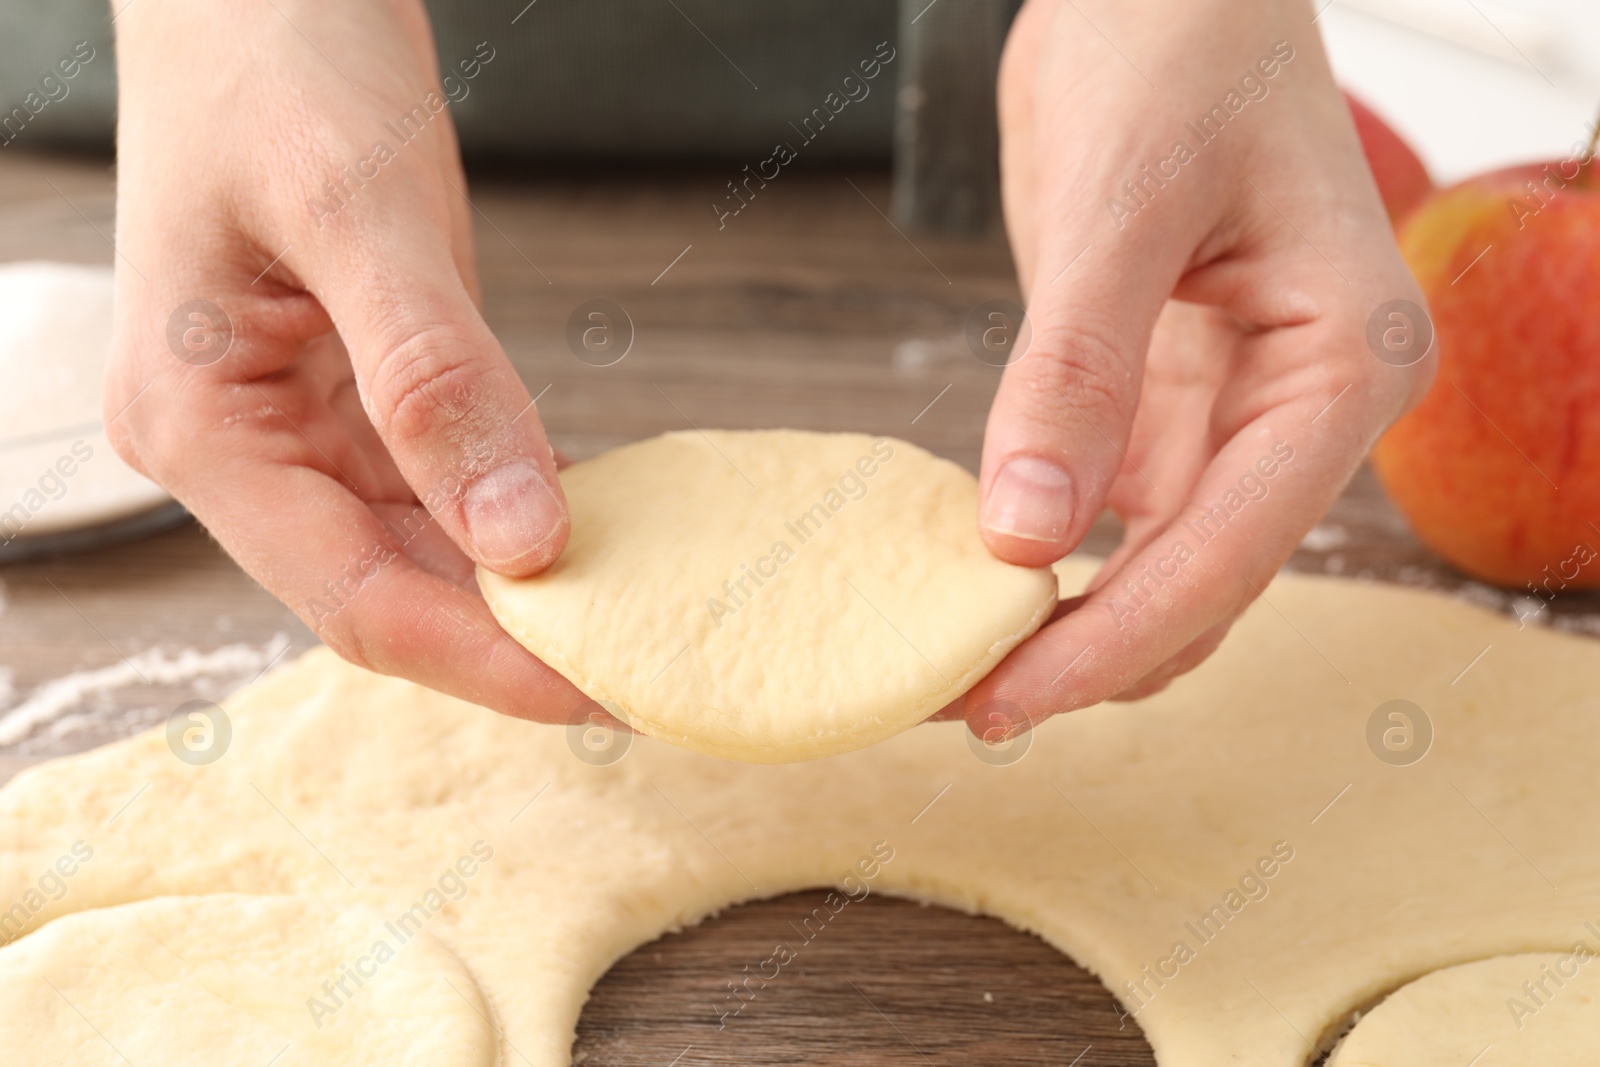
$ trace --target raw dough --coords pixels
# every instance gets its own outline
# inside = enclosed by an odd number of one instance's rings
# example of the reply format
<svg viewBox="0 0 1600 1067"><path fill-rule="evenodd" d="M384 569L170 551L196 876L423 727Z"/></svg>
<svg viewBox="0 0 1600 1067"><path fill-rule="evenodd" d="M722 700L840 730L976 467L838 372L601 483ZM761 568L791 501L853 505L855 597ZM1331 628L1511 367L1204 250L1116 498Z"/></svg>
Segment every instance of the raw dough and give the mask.
<svg viewBox="0 0 1600 1067"><path fill-rule="evenodd" d="M1133 705L1103 705L1044 723L1021 760L1000 766L975 757L961 723L921 725L864 751L781 767L728 763L638 736L615 763L586 762L570 732L500 717L402 681L367 674L317 650L229 700L233 744L219 761L197 768L175 758L161 731L27 771L0 792L0 924L22 906L24 940L0 951L0 971L50 920L149 897L240 892L302 896L399 915L482 839L495 853L426 927L472 972L503 1031L502 1063L562 1066L587 989L617 958L665 931L741 901L822 885L889 893L995 916L1041 936L1099 975L1132 1008L1164 1067L1298 1067L1356 1011L1424 973L1491 956L1571 950L1600 901L1600 728L1600 646L1589 640L1517 624L1438 595L1332 579L1282 576L1208 663L1161 694ZM1366 741L1373 710L1398 697L1423 707L1435 728L1431 752L1409 767L1379 759ZM43 875L80 839L94 849L58 901L38 894ZM8 1063L62 1063L25 1031L0 1033ZM1082 586L1093 564L1064 567L1067 592Z"/></svg>
<svg viewBox="0 0 1600 1067"><path fill-rule="evenodd" d="M1055 581L1048 570L1014 567L992 558L977 536L977 482L958 466L902 441L863 435L783 431L688 431L629 445L567 469L561 477L572 514L572 538L557 565L535 579L511 580L480 569L479 582L500 623L540 658L639 730L678 745L732 760L783 762L835 754L878 742L923 720L966 691L1043 622L1055 606Z"/></svg>
<svg viewBox="0 0 1600 1067"><path fill-rule="evenodd" d="M210 1067L220 1064L302 1067L350 1063L456 1067L495 1067L500 1045L481 995L462 963L423 930L396 931L383 916L363 906L340 908L301 898L218 895L157 899L67 916L7 950L0 968L0 1023L10 1064L143 1065ZM315 996L324 1007L313 1021L306 1002ZM382 942L393 955L373 956L373 945Z"/></svg>
<svg viewBox="0 0 1600 1067"><path fill-rule="evenodd" d="M0 393L0 543L17 536L30 538L109 521L146 511L171 500L164 490L128 467L112 450L101 425L102 379L108 358L112 325L113 272L108 268L46 262L0 264L0 379L6 386Z"/></svg>
<svg viewBox="0 0 1600 1067"><path fill-rule="evenodd" d="M1594 1067L1600 1060L1600 934L1592 926L1583 937L1563 953L1517 955L1474 962L1435 972L1395 992L1357 1025L1331 1059L1328 1067L1527 1067Z"/></svg>

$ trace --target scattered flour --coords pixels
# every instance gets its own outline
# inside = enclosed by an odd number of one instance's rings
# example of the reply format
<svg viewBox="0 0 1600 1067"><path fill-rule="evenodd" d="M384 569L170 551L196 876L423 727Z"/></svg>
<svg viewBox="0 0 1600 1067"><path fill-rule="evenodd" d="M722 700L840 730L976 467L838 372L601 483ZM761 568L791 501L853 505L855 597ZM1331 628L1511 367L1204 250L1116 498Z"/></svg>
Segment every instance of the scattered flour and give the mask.
<svg viewBox="0 0 1600 1067"><path fill-rule="evenodd" d="M913 376L932 369L938 365L957 362L973 358L966 346L964 335L957 334L933 339L913 338L897 343L891 353L890 366L897 374Z"/></svg>
<svg viewBox="0 0 1600 1067"><path fill-rule="evenodd" d="M1349 542L1349 534L1344 527L1327 523L1316 526L1308 531L1302 540L1301 547L1309 552L1323 553L1343 546Z"/></svg>
<svg viewBox="0 0 1600 1067"><path fill-rule="evenodd" d="M75 672L39 685L26 700L0 716L0 746L16 744L47 723L52 723L78 708L85 700L134 685L178 685L211 675L245 676L262 671L289 650L290 638L281 632L259 648L246 644L226 645L205 653L191 647L171 654L159 648L145 650L110 666ZM12 688L10 669L0 675L0 700L8 704Z"/></svg>

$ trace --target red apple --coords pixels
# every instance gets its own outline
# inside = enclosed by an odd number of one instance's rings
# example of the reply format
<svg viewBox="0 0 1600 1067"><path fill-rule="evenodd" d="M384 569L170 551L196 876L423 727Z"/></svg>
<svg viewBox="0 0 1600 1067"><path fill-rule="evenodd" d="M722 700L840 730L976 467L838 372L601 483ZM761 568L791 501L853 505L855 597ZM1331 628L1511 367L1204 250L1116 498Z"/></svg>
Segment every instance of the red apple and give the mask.
<svg viewBox="0 0 1600 1067"><path fill-rule="evenodd" d="M1423 162L1406 142L1374 112L1346 90L1344 95L1356 127L1361 144L1392 224L1398 226L1403 217L1434 188Z"/></svg>
<svg viewBox="0 0 1600 1067"><path fill-rule="evenodd" d="M1476 577L1550 598L1563 588L1600 586L1600 294L1600 185L1581 145L1567 161L1494 172L1435 193L1407 217L1399 234L1400 247L1429 300L1437 342L1440 374L1422 403L1381 438L1373 457L1380 479L1419 537L1447 560Z"/></svg>

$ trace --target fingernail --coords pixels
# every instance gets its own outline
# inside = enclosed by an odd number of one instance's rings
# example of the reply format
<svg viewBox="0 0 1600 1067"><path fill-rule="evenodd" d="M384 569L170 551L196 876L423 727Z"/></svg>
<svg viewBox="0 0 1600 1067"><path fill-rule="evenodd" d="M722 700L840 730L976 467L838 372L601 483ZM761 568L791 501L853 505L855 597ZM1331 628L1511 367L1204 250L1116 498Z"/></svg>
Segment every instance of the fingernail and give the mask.
<svg viewBox="0 0 1600 1067"><path fill-rule="evenodd" d="M990 532L1023 539L1044 542L1059 541L1066 537L1072 517L1072 479L1068 473L1053 463L1036 457L1020 456L1008 461L995 478L982 510L981 525Z"/></svg>
<svg viewBox="0 0 1600 1067"><path fill-rule="evenodd" d="M1011 724L1005 730L999 743L1005 743L1016 739L1031 730L1033 726L1030 720L1024 718Z"/></svg>
<svg viewBox="0 0 1600 1067"><path fill-rule="evenodd" d="M562 510L555 496L538 471L526 462L513 462L495 469L474 483L463 498L463 512L469 535L481 562L490 565L513 562L527 555L552 537L560 526Z"/></svg>
<svg viewBox="0 0 1600 1067"><path fill-rule="evenodd" d="M1032 729L1032 723L1022 712L1017 718L1003 718L999 716L991 716L990 726L980 732L976 730L972 731L984 744L991 747L1006 744Z"/></svg>

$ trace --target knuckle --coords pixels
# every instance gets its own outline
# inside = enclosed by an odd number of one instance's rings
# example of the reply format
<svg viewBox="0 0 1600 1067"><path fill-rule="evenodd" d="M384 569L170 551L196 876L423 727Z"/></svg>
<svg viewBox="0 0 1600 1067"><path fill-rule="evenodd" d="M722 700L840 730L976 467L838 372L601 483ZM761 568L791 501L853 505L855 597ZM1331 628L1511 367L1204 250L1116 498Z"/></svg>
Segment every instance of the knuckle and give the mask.
<svg viewBox="0 0 1600 1067"><path fill-rule="evenodd" d="M1099 331L1074 327L1068 330L1059 329L1035 341L1036 357L1019 362L1021 396L1028 410L1042 414L1077 408L1087 414L1124 417L1131 409L1136 390L1136 377L1119 352Z"/></svg>
<svg viewBox="0 0 1600 1067"><path fill-rule="evenodd" d="M336 617L311 624L316 635L343 660L365 670L389 674L374 659L355 627Z"/></svg>
<svg viewBox="0 0 1600 1067"><path fill-rule="evenodd" d="M1337 315L1338 329L1330 329L1321 344L1307 351L1314 368L1321 370L1322 404L1330 403L1340 391L1350 385L1355 386L1356 393L1371 410L1381 415L1385 426L1417 406L1433 385L1440 365L1440 338L1434 332L1430 351L1416 362L1400 366L1386 362L1373 351L1368 333L1371 307L1352 304ZM1406 297L1426 309L1422 293L1400 288Z"/></svg>
<svg viewBox="0 0 1600 1067"><path fill-rule="evenodd" d="M150 469L142 454L140 426L137 420L128 417L127 410L135 399L141 399L136 388L130 388L121 373L114 367L107 377L102 408L102 420L106 437L116 455L126 464L142 474L150 476Z"/></svg>
<svg viewBox="0 0 1600 1067"><path fill-rule="evenodd" d="M444 326L430 325L415 331L387 348L378 361L369 385L367 407L375 426L387 437L400 445L428 440L458 424L473 411L478 367L459 331Z"/></svg>
<svg viewBox="0 0 1600 1067"><path fill-rule="evenodd" d="M139 351L135 346L119 345L113 348L103 385L101 417L105 435L115 454L130 467L153 480L163 481L161 474L169 465L165 460L172 450L166 443L183 429L173 426L172 409L175 404L173 390L154 368L159 365L148 351Z"/></svg>
<svg viewBox="0 0 1600 1067"><path fill-rule="evenodd" d="M379 673L393 673L386 668L382 636L366 632L375 619L381 625L387 616L364 611L358 603L339 597L336 592L324 587L319 589L273 590L287 603L299 602L296 612L318 638L344 660L361 668Z"/></svg>
<svg viewBox="0 0 1600 1067"><path fill-rule="evenodd" d="M105 434L114 453L129 467L147 477L151 477L151 468L145 461L139 448L136 433L132 428L120 422L113 423L109 422L105 424Z"/></svg>

